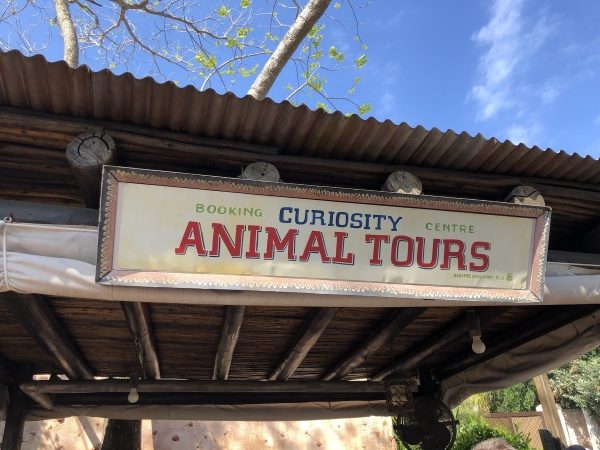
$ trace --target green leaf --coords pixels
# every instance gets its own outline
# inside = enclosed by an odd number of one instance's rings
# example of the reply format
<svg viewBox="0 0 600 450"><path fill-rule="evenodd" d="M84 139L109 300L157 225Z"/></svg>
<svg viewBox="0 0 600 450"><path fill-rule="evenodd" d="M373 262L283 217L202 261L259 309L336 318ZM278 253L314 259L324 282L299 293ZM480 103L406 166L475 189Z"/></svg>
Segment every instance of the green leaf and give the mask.
<svg viewBox="0 0 600 450"><path fill-rule="evenodd" d="M331 46L328 51L328 56L333 59L334 59L339 62L342 62L344 59L344 54L340 51L334 46Z"/></svg>
<svg viewBox="0 0 600 450"><path fill-rule="evenodd" d="M360 69L361 68L365 66L367 64L368 60L365 54L363 54L357 58L354 62L355 66Z"/></svg>
<svg viewBox="0 0 600 450"><path fill-rule="evenodd" d="M372 106L371 105L367 103L362 103L358 108L358 110L359 114L363 115L366 114L372 110Z"/></svg>
<svg viewBox="0 0 600 450"><path fill-rule="evenodd" d="M231 12L231 9L226 7L227 6L223 5L217 10L218 15L221 17L226 17L230 16Z"/></svg>
<svg viewBox="0 0 600 450"><path fill-rule="evenodd" d="M333 6L335 9L339 9L341 7L341 3L337 2L336 3L335 2Z"/></svg>
<svg viewBox="0 0 600 450"><path fill-rule="evenodd" d="M251 6L252 2L251 0L241 0L240 2L240 6L245 9L245 8L249 8L247 7Z"/></svg>

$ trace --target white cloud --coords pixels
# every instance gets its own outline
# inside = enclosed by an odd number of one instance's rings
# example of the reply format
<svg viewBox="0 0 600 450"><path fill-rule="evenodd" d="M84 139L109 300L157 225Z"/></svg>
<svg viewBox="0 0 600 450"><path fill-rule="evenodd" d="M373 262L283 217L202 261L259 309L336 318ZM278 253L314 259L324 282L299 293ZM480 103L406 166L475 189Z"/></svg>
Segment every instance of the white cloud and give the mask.
<svg viewBox="0 0 600 450"><path fill-rule="evenodd" d="M532 24L523 15L524 0L495 0L491 9L491 20L473 36L474 41L484 47L485 51L479 59L479 68L480 76L478 82L471 88L470 97L478 103L478 117L483 120L491 119L502 111L511 109L517 105L515 92L518 88L518 75L526 70L528 60L546 41L552 29L545 14Z"/></svg>
<svg viewBox="0 0 600 450"><path fill-rule="evenodd" d="M535 122L527 125L521 124L516 123L511 125L506 131L507 139L516 144L522 143L531 146L535 144L541 134L542 128L541 123Z"/></svg>
<svg viewBox="0 0 600 450"><path fill-rule="evenodd" d="M395 110L397 105L396 98L394 94L388 90L386 90L381 97L380 102L379 112L385 116L389 116Z"/></svg>

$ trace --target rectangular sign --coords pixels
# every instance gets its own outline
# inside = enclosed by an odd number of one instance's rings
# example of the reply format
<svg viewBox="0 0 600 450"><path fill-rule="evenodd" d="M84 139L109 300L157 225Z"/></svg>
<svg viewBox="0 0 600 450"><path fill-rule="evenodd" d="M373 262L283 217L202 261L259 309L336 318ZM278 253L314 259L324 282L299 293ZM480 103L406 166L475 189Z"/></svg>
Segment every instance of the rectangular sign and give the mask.
<svg viewBox="0 0 600 450"><path fill-rule="evenodd" d="M550 208L451 198L406 195L384 192L274 183L106 166L103 175L97 278L99 283L116 285L276 291L437 299L535 301L542 300L550 216Z"/></svg>

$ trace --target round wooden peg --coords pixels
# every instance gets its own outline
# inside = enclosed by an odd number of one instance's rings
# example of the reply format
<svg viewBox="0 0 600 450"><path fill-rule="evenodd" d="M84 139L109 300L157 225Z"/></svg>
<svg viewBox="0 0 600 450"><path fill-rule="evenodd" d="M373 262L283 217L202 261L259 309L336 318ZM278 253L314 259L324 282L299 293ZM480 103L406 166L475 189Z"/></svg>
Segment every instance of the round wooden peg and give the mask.
<svg viewBox="0 0 600 450"><path fill-rule="evenodd" d="M280 175L277 169L274 165L263 161L255 162L250 164L243 170L241 178L243 179L260 181L279 182L280 180Z"/></svg>
<svg viewBox="0 0 600 450"><path fill-rule="evenodd" d="M381 190L385 191L405 194L418 195L422 195L422 183L418 178L409 172L403 171L397 171L389 175Z"/></svg>
<svg viewBox="0 0 600 450"><path fill-rule="evenodd" d="M504 201L511 203L524 205L541 206L545 206L545 201L542 195L534 188L530 186L525 186L521 185L514 188L509 194Z"/></svg>

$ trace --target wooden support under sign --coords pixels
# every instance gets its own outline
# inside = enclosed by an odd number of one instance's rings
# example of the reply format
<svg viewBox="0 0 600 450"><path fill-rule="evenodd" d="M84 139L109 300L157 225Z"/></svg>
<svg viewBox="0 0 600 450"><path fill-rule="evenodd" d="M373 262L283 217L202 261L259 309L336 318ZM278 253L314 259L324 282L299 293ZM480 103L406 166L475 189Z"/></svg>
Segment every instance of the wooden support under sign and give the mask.
<svg viewBox="0 0 600 450"><path fill-rule="evenodd" d="M313 308L310 313L309 317L303 325L294 343L289 349L282 360L268 378L273 381L275 380L284 381L288 379L302 362L308 353L317 342L324 331L339 309L340 308Z"/></svg>
<svg viewBox="0 0 600 450"><path fill-rule="evenodd" d="M394 363L377 373L372 379L376 381L380 381L395 373L401 373L407 370L416 368L421 361L457 339L461 336L468 333L468 316L465 315L443 328L407 352L394 358ZM506 311L508 308L500 307L486 307L476 309L482 328Z"/></svg>
<svg viewBox="0 0 600 450"><path fill-rule="evenodd" d="M35 294L19 294L9 291L0 294L0 298L7 304L15 317L27 331L46 352L52 356L70 379L93 379L93 373L76 347L67 335L43 297Z"/></svg>
<svg viewBox="0 0 600 450"><path fill-rule="evenodd" d="M161 377L160 366L157 354L150 316L149 305L141 302L120 302L125 315L137 352L144 379L158 379Z"/></svg>
<svg viewBox="0 0 600 450"><path fill-rule="evenodd" d="M222 326L221 334L215 358L212 380L227 380L235 349L239 336L245 314L246 306L233 305L225 307L225 313Z"/></svg>
<svg viewBox="0 0 600 450"><path fill-rule="evenodd" d="M99 129L81 134L67 145L66 153L67 159L72 169L74 175L81 190L85 205L91 208L97 208L99 204L101 174L103 165L115 164L117 161L117 156L115 143L112 137L102 129Z"/></svg>
<svg viewBox="0 0 600 450"><path fill-rule="evenodd" d="M398 333L404 329L425 312L426 308L398 308L385 319L373 333L352 352L346 356L332 369L323 377L324 381L338 380L351 373L353 369L364 363L368 356L375 353L392 340Z"/></svg>

